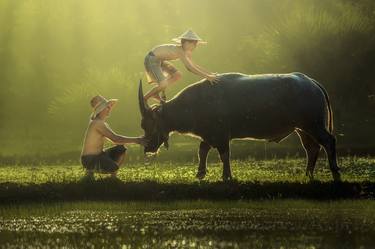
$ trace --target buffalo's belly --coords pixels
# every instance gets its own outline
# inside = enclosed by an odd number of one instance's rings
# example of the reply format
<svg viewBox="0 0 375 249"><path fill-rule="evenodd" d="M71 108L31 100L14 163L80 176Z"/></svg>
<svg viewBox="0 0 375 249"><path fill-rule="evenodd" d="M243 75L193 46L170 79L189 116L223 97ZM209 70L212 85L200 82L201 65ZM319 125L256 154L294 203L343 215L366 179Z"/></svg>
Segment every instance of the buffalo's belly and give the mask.
<svg viewBox="0 0 375 249"><path fill-rule="evenodd" d="M254 126L255 125L241 126L235 125L231 127L230 135L231 139L248 139L261 140L278 141L282 139L287 136L295 130L295 126L292 124L280 126L276 125L272 125Z"/></svg>
<svg viewBox="0 0 375 249"><path fill-rule="evenodd" d="M243 106L242 111L235 110L237 111L227 112L231 114L229 114L228 119L230 126L232 134L238 134L238 136L257 136L262 137L273 136L295 128L298 122L301 118L300 114L295 110L290 109L280 105L274 105L267 108L262 107L258 108L244 107Z"/></svg>

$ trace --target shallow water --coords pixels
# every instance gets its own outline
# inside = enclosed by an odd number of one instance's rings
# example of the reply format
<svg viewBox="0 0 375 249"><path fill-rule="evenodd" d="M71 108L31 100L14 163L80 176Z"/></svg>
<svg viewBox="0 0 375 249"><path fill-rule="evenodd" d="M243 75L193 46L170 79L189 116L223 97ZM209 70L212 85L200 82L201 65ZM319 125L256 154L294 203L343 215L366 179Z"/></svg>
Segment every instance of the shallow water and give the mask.
<svg viewBox="0 0 375 249"><path fill-rule="evenodd" d="M343 208L336 209L334 205L322 205L321 209L315 205L304 204L294 208L289 208L284 205L279 206L275 200L270 207L266 202L264 209L261 204L242 205L238 208L232 208L227 205L215 204L203 208L188 206L168 209L149 206L143 210L141 206L127 210L112 204L80 210L74 208L49 211L47 206L43 207L47 210L44 215L25 212L13 215L11 210L0 219L0 244L2 248L119 248L279 248L374 248L375 242L375 219L360 209L352 208L346 203Z"/></svg>

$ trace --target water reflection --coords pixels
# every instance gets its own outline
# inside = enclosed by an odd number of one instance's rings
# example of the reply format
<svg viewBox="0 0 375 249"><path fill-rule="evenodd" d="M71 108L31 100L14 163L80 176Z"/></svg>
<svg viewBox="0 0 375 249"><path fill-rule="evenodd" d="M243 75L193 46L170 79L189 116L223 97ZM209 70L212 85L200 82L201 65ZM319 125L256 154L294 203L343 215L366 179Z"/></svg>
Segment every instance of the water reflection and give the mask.
<svg viewBox="0 0 375 249"><path fill-rule="evenodd" d="M104 211L72 211L53 216L36 216L0 219L0 242L1 248L106 248L278 248L373 248L373 239L375 234L374 221L362 220L355 216L343 213L332 216L318 210L309 211L308 217L304 214L307 210L290 210L282 216L277 212L271 212L253 209L238 209L234 208L224 210L216 209L153 211L110 212Z"/></svg>

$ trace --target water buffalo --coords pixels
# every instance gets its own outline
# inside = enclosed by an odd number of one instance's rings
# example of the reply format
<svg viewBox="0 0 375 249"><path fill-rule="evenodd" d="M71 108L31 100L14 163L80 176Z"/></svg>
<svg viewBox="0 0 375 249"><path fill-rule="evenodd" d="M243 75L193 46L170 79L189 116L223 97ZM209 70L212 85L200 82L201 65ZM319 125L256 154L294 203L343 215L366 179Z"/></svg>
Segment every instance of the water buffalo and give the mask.
<svg viewBox="0 0 375 249"><path fill-rule="evenodd" d="M197 176L200 180L206 176L206 161L209 150L213 147L218 150L223 166L223 181L232 179L230 164L230 148L229 143L231 139L252 139L279 142L295 131L299 136L307 156L307 162L306 175L312 179L315 165L321 146L325 149L334 180L341 180L336 158L336 142L332 132L333 128L332 111L328 95L324 88L316 81L301 73L256 75L249 75L238 73L225 73L220 75L219 82L212 84L206 80L202 80L185 88L170 100L163 104L150 107L145 102L143 96L142 81L139 85L139 105L142 116L141 125L145 132L145 137L149 139L149 143L145 148L145 152L156 153L163 142L167 148L169 135L173 131L185 134L190 134L198 137L202 140L199 147L199 166Z"/></svg>

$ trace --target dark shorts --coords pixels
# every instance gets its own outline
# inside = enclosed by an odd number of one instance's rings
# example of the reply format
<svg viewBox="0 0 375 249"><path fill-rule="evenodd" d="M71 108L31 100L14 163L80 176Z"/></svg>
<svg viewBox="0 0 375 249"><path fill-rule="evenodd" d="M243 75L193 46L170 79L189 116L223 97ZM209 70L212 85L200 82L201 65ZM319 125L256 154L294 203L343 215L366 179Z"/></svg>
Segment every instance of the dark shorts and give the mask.
<svg viewBox="0 0 375 249"><path fill-rule="evenodd" d="M97 155L85 155L81 156L81 162L84 168L88 170L93 170L97 172L104 173L110 173L115 172L119 169L119 165L116 163L122 155L126 152L127 148L125 146L121 145L117 145L108 149Z"/></svg>
<svg viewBox="0 0 375 249"><path fill-rule="evenodd" d="M147 79L149 83L156 82L154 83L159 83L167 78L166 75L172 75L178 71L174 66L173 64L167 61L163 61L159 60L151 51L145 58L144 63Z"/></svg>

